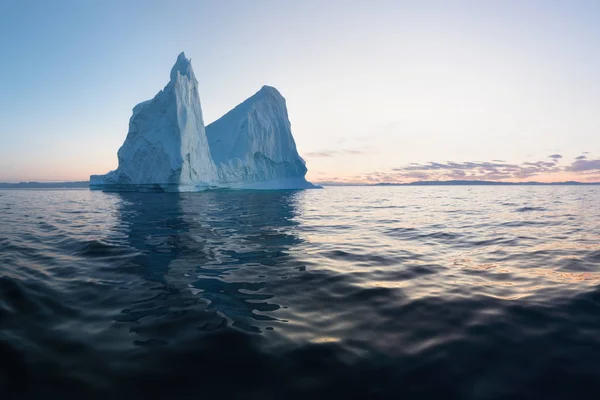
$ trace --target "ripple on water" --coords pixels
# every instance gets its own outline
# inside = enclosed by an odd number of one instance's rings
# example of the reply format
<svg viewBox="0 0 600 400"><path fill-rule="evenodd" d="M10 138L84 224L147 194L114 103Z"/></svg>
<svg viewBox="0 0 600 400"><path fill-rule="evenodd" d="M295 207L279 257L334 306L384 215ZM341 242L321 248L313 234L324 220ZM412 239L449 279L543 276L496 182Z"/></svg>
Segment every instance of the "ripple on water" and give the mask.
<svg viewBox="0 0 600 400"><path fill-rule="evenodd" d="M207 398L518 398L599 398L600 324L600 213L600 194L595 187L357 187L298 192L217 192L178 194L105 193L85 190L57 191L0 190L0 310L0 390L10 398L70 397L77 398L188 398L199 394Z"/></svg>

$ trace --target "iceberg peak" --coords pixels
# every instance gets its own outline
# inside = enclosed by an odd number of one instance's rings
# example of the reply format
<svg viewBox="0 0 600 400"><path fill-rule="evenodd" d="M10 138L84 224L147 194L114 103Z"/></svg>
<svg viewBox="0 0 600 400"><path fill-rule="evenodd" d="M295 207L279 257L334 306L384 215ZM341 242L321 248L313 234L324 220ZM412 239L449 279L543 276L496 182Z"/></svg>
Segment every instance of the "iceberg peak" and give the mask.
<svg viewBox="0 0 600 400"><path fill-rule="evenodd" d="M248 100L252 99L256 99L260 97L264 98L268 101L279 103L285 103L285 99L281 94L275 87L264 85L256 94L248 99Z"/></svg>
<svg viewBox="0 0 600 400"><path fill-rule="evenodd" d="M273 86L263 85L259 91L260 92L266 93L270 93L279 96L281 96L280 92L274 87Z"/></svg>
<svg viewBox="0 0 600 400"><path fill-rule="evenodd" d="M254 189L263 188L298 189L316 187L305 180L305 175L307 171L304 160L299 156L292 133L284 97L273 87L265 85L257 92L219 119L206 127L206 133L213 161L217 168L220 181L228 186Z"/></svg>
<svg viewBox="0 0 600 400"><path fill-rule="evenodd" d="M195 78L191 64L191 59L186 58L185 53L181 52L178 56L176 61L172 68L170 73L170 77L171 81L176 80L178 72L182 76L186 76L191 79L191 78Z"/></svg>
<svg viewBox="0 0 600 400"><path fill-rule="evenodd" d="M178 57L171 71L169 83L151 99L135 106L129 124L129 131L122 146L117 152L118 168L105 175L96 175L91 177L91 186L100 186L106 190L196 190L212 186L217 181L217 170L211 158L207 141L196 80L189 60L182 52Z"/></svg>

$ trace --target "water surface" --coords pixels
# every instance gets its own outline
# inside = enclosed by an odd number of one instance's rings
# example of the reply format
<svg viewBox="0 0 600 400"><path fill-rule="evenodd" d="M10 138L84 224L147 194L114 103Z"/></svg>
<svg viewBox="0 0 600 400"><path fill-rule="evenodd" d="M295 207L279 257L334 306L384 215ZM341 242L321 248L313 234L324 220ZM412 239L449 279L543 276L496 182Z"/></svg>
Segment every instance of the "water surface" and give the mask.
<svg viewBox="0 0 600 400"><path fill-rule="evenodd" d="M331 187L324 190L279 192L111 193L83 190L0 190L0 389L10 398L293 398L450 398L473 399L528 398L600 398L600 187L437 187Z"/></svg>

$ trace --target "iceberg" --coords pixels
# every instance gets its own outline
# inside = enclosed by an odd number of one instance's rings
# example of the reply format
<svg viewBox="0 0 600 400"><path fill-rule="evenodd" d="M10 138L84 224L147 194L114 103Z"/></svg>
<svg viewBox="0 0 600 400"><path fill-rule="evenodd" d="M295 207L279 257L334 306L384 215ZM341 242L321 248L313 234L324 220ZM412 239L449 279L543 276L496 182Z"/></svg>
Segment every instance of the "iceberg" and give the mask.
<svg viewBox="0 0 600 400"><path fill-rule="evenodd" d="M154 98L136 105L129 122L129 130L125 140L118 152L118 167L105 175L90 175L90 188L111 191L197 191L216 188L255 189L301 189L318 187L306 181L305 177L307 170L304 160L299 156L291 131L285 100L275 88L264 86L261 90L216 121L205 128L196 79L189 59L181 52L171 70L169 82Z"/></svg>
<svg viewBox="0 0 600 400"><path fill-rule="evenodd" d="M304 160L299 156L292 133L285 100L274 87L264 86L259 91L219 119L206 127L206 133L213 161L218 169L219 182L223 185L234 188L263 189L277 188L286 189L299 189L316 187L305 180L307 169Z"/></svg>
<svg viewBox="0 0 600 400"><path fill-rule="evenodd" d="M118 151L118 168L105 175L91 175L90 180L91 187L100 186L104 189L121 190L156 190L179 191L197 190L209 187L217 180L217 170L211 158L206 136L198 90L198 85L190 61L182 51L170 73L170 82L153 99L143 102L135 106L129 122L129 131L124 143Z"/></svg>

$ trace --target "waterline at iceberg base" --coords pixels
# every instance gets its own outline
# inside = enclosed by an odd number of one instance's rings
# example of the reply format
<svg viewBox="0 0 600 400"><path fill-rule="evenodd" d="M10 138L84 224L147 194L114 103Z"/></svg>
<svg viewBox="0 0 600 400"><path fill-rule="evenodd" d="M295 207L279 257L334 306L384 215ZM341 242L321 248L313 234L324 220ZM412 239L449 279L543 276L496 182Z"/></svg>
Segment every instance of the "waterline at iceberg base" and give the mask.
<svg viewBox="0 0 600 400"><path fill-rule="evenodd" d="M213 123L205 128L198 90L198 85L190 61L182 51L171 71L169 83L152 99L134 106L127 136L118 153L118 168L103 175L91 175L89 188L107 191L198 191L212 189L239 189L262 190L318 188L305 179L307 169L304 161L298 153L292 133L285 100L275 87L264 86L255 94Z"/></svg>

